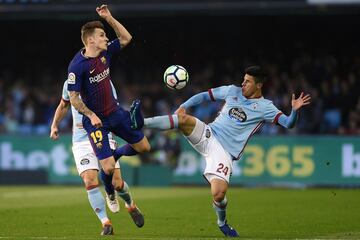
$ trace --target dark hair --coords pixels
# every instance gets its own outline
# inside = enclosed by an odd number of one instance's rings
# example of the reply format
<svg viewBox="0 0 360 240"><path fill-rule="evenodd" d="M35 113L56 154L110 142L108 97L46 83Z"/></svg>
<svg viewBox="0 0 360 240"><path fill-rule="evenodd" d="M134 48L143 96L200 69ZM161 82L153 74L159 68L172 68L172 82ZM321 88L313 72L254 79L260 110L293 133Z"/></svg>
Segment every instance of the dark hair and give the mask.
<svg viewBox="0 0 360 240"><path fill-rule="evenodd" d="M266 75L264 71L258 66L251 66L245 69L245 74L247 74L255 78L255 83L264 83L266 80Z"/></svg>
<svg viewBox="0 0 360 240"><path fill-rule="evenodd" d="M84 44L86 43L85 41L88 36L93 34L96 28L99 28L105 30L104 27L103 23L99 21L92 21L84 24L81 29L81 38Z"/></svg>

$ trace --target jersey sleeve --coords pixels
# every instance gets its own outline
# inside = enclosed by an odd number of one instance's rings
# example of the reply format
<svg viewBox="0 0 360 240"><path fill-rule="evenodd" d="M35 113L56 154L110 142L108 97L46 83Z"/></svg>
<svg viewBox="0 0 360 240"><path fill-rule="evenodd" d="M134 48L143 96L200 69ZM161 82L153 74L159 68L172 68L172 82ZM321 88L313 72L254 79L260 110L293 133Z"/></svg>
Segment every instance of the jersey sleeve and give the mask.
<svg viewBox="0 0 360 240"><path fill-rule="evenodd" d="M214 101L221 99L225 99L231 87L232 86L220 86L222 87L213 88L208 90L211 99Z"/></svg>
<svg viewBox="0 0 360 240"><path fill-rule="evenodd" d="M69 66L68 71L68 76L67 83L68 85L67 90L70 91L80 92L81 91L82 83L82 79L83 75L82 70L82 65L80 64L72 64L72 62Z"/></svg>
<svg viewBox="0 0 360 240"><path fill-rule="evenodd" d="M267 106L264 113L264 119L266 122L270 122L276 124L278 123L278 119L282 113L281 111L274 106L272 102L270 102Z"/></svg>
<svg viewBox="0 0 360 240"><path fill-rule="evenodd" d="M70 100L70 99L67 88L68 88L67 80L66 80L63 85L62 94L62 99L67 102L71 101Z"/></svg>
<svg viewBox="0 0 360 240"><path fill-rule="evenodd" d="M119 40L118 38L114 40L109 43L108 42L108 46L107 53L110 58L115 54L117 54L121 49L121 45Z"/></svg>

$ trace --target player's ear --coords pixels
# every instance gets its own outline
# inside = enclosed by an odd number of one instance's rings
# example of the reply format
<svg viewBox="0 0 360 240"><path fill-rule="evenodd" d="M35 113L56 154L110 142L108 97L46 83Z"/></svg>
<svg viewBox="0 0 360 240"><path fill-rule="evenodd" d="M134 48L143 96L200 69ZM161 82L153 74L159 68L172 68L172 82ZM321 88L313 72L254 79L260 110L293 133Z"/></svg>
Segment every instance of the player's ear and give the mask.
<svg viewBox="0 0 360 240"><path fill-rule="evenodd" d="M256 83L256 85L257 89L261 89L263 85L263 83Z"/></svg>

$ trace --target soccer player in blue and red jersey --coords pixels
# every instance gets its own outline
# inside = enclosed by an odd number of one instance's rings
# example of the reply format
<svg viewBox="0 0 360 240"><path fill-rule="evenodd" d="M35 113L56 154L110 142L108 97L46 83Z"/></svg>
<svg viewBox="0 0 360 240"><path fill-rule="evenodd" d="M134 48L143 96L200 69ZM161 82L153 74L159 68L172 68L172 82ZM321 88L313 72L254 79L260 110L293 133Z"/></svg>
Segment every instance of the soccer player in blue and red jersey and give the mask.
<svg viewBox="0 0 360 240"><path fill-rule="evenodd" d="M245 147L249 139L261 126L264 122L268 122L281 125L286 128L290 128L294 127L298 116L299 109L306 105L310 104L311 97L302 93L297 99L293 93L291 102L292 110L288 117L273 105L272 101L264 98L262 94L262 88L266 77L262 69L258 66L251 66L245 70L244 79L240 86L233 85L217 87L195 95L179 106L174 115L164 116L159 116L142 120L139 111L135 120L139 121L139 128L143 125L148 128L152 128L164 130L175 128L179 129L193 147L201 154L205 157L206 165L204 172L204 176L210 184L213 201L213 207L217 216L217 223L219 228L226 237L239 237L238 232L227 223L226 214L227 201L226 194L228 187L232 170L233 162L241 158ZM193 106L200 104L205 101L225 101L224 106L215 120L208 125L196 118L186 113L186 110Z"/></svg>
<svg viewBox="0 0 360 240"><path fill-rule="evenodd" d="M70 63L68 69L68 89L71 103L77 111L83 114L83 126L87 133L93 149L102 167L102 177L105 182L111 182L115 166L115 160L109 144L108 133L112 132L129 143L122 147L122 155L130 156L138 153L150 151L150 145L147 139L141 130L133 130L130 126L130 113L120 107L112 92L110 74L110 68L112 57L116 54L131 41L132 37L125 27L114 18L105 4L96 8L97 13L112 27L118 38L110 42L105 33L103 24L99 21L95 21L89 22L82 26L81 31L81 37L84 47L74 57ZM125 205L135 221L139 220L138 225L140 228L143 224L143 218L140 211L133 202ZM117 191L121 193L127 186L124 181L113 181L112 183Z"/></svg>

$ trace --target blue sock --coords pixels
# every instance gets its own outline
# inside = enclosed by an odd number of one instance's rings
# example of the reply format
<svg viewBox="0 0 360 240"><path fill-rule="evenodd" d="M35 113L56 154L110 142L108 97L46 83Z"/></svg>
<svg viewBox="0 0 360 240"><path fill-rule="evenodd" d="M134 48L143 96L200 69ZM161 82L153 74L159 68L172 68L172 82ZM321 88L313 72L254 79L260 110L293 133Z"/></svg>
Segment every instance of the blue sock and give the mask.
<svg viewBox="0 0 360 240"><path fill-rule="evenodd" d="M87 190L88 196L89 201L92 208L99 219L103 224L109 220L106 212L105 201L103 196L98 186L94 188L89 190Z"/></svg>
<svg viewBox="0 0 360 240"><path fill-rule="evenodd" d="M225 198L220 202L213 201L213 207L217 216L217 223L219 227L223 226L226 222L226 213L227 199L225 195Z"/></svg>
<svg viewBox="0 0 360 240"><path fill-rule="evenodd" d="M160 116L149 118L144 119L144 125L147 127L145 128L150 128L162 130L167 130L175 128L178 128L178 117L175 113L174 115L168 115Z"/></svg>
<svg viewBox="0 0 360 240"><path fill-rule="evenodd" d="M128 207L130 207L132 203L132 198L130 193L128 184L124 181L123 180L123 184L122 188L118 188L117 191L119 196L123 199L127 206Z"/></svg>
<svg viewBox="0 0 360 240"><path fill-rule="evenodd" d="M100 171L100 177L105 189L106 193L109 195L113 194L114 192L114 187L112 183L113 174L109 175L106 174L103 170L102 168Z"/></svg>
<svg viewBox="0 0 360 240"><path fill-rule="evenodd" d="M113 155L116 161L117 160L123 156L132 156L138 154L138 153L135 149L134 150L130 144L127 144L123 146L118 148L113 151Z"/></svg>

